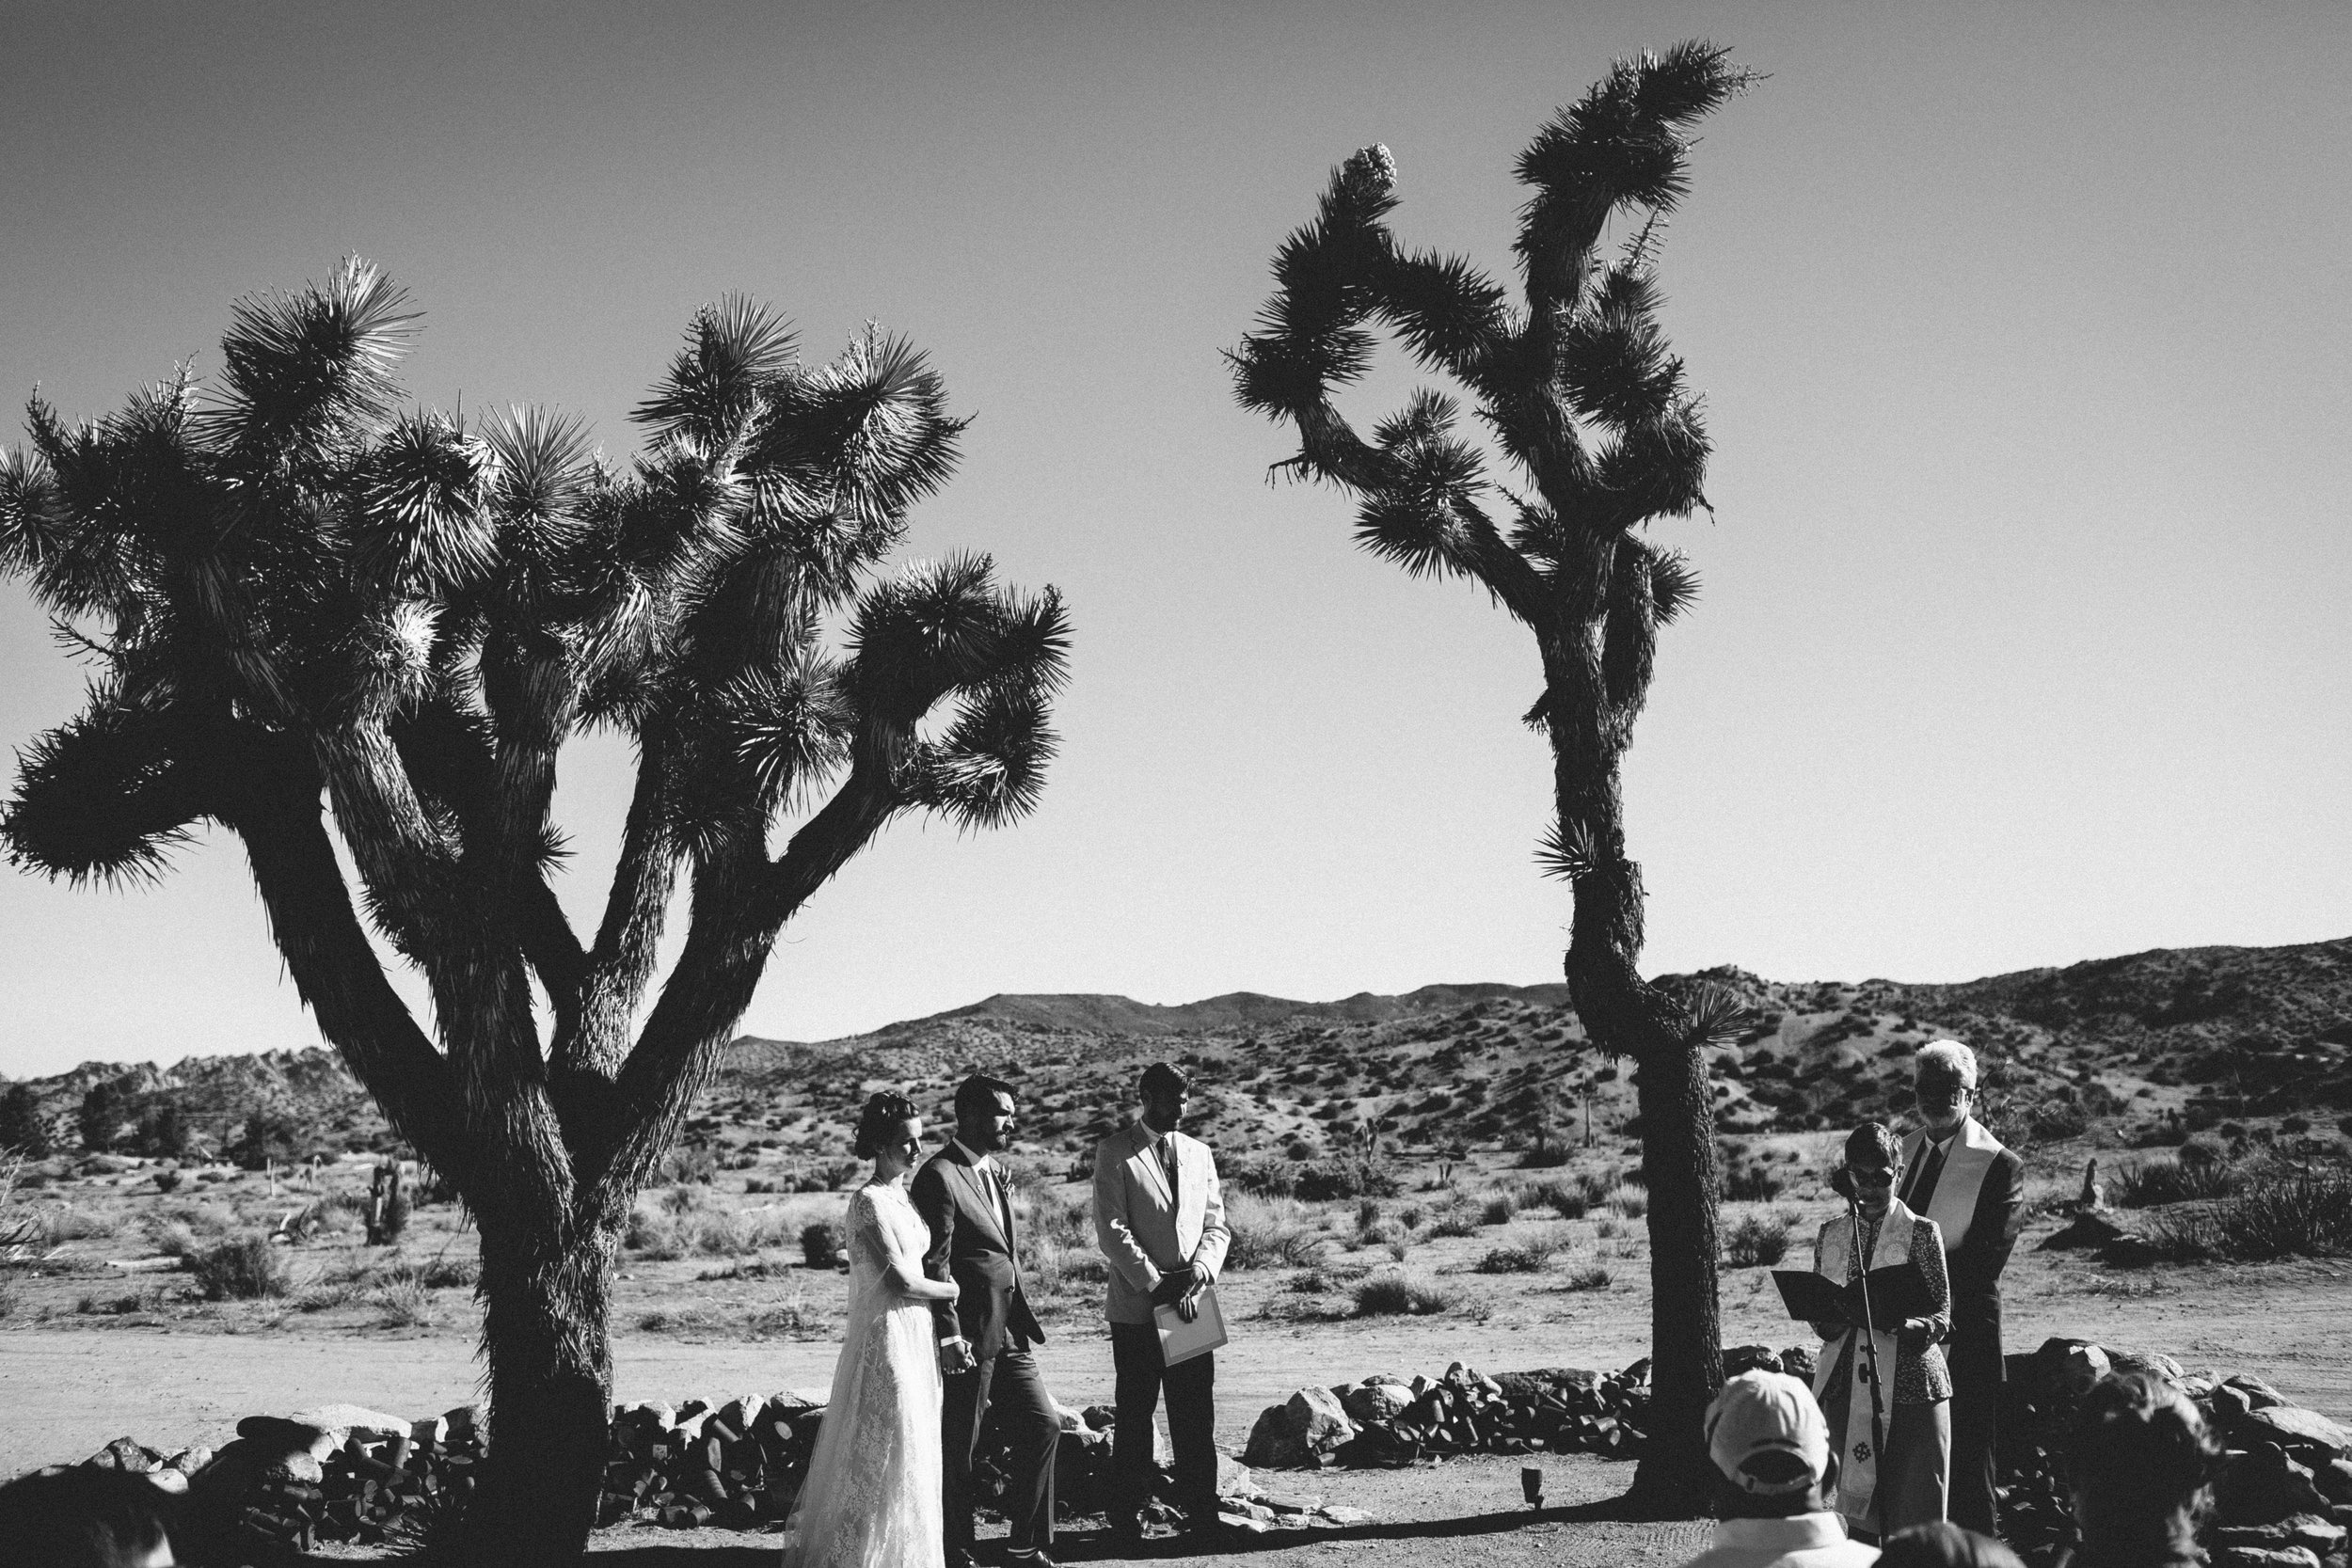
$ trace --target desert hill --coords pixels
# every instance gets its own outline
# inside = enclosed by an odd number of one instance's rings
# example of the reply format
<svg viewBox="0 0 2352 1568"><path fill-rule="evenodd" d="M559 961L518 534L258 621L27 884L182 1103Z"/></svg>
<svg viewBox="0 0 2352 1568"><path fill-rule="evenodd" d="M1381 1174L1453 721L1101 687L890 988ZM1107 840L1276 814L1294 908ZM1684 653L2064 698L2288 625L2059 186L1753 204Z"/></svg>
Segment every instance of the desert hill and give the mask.
<svg viewBox="0 0 2352 1568"><path fill-rule="evenodd" d="M687 1124L686 1152L827 1165L847 1156L849 1121L866 1092L902 1086L941 1119L955 1080L978 1066L1021 1087L1020 1145L1047 1164L1065 1162L1126 1114L1135 1075L1147 1061L1170 1057L1198 1070L1201 1129L1239 1158L1313 1160L1376 1129L1387 1148L1438 1151L1455 1145L1523 1148L1637 1132L1630 1066L1603 1060L1589 1045L1562 984L1515 987L1483 982L1312 1004L1244 991L1172 1006L1105 995L1008 995L822 1043L740 1037ZM1664 981L1710 985L1732 993L1750 1012L1738 1044L1709 1052L1722 1126L1729 1135L1820 1129L1904 1110L1909 1053L1938 1035L1968 1039L1988 1065L1987 1109L2018 1142L2071 1137L2100 1122L2135 1141L2158 1142L2231 1117L2352 1106L2352 939L2283 947L2163 950L1952 984L1772 982L1729 967ZM202 1142L225 1147L258 1109L287 1118L310 1146L390 1148L383 1119L329 1052L185 1059L169 1069L92 1063L32 1085L64 1146L84 1092L102 1080L118 1080L133 1105L175 1098Z"/></svg>

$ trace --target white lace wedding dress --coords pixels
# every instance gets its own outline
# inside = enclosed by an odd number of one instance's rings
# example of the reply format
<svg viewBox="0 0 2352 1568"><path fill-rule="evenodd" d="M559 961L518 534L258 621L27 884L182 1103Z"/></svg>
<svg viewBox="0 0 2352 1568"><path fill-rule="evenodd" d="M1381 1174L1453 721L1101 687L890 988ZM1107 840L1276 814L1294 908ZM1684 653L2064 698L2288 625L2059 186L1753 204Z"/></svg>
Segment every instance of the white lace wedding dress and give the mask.
<svg viewBox="0 0 2352 1568"><path fill-rule="evenodd" d="M847 1220L850 1297L847 1333L807 1476L787 1529L782 1568L944 1568L942 1427L942 1385L931 1307L900 1294L889 1282L893 1261L910 1275L920 1275L929 1235L903 1185L868 1183L852 1194Z"/></svg>

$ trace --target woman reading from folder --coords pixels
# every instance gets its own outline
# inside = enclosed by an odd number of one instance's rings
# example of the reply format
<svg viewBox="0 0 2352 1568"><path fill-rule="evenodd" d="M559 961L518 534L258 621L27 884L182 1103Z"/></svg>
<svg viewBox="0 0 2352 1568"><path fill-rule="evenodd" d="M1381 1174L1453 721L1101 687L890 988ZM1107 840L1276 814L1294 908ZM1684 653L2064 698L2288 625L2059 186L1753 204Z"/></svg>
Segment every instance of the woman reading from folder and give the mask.
<svg viewBox="0 0 2352 1568"><path fill-rule="evenodd" d="M1872 1332L1842 1320L1813 1323L1825 1342L1813 1388L1841 1458L1837 1505L1852 1534L1873 1542L1906 1527L1945 1518L1950 1458L1949 1376L1939 1345L1950 1330L1950 1300L1940 1232L1934 1223L1915 1213L1892 1196L1899 1164L1899 1143L1885 1125L1867 1121L1850 1134L1836 1184L1849 1201L1847 1210L1823 1226L1816 1242L1815 1271L1843 1287L1871 1271L1915 1266L1932 1309Z"/></svg>

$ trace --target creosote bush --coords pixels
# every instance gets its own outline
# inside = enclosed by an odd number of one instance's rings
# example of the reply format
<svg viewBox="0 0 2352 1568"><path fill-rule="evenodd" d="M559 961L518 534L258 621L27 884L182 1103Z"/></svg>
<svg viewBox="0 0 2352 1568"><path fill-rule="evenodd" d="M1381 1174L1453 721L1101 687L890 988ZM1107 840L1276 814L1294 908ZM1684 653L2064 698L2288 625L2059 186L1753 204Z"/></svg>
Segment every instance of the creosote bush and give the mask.
<svg viewBox="0 0 2352 1568"><path fill-rule="evenodd" d="M187 1258L187 1267L199 1290L207 1300L248 1300L285 1294L289 1283L284 1262L266 1236L254 1233L205 1246Z"/></svg>
<svg viewBox="0 0 2352 1568"><path fill-rule="evenodd" d="M830 1269L837 1267L843 1259L844 1236L839 1227L830 1222L819 1221L804 1226L799 1239L805 1265L813 1269Z"/></svg>
<svg viewBox="0 0 2352 1568"><path fill-rule="evenodd" d="M1724 1259L1734 1268L1766 1267L1777 1265L1786 1258L1792 1227L1792 1221L1783 1214L1767 1217L1745 1215L1731 1228L1724 1240Z"/></svg>

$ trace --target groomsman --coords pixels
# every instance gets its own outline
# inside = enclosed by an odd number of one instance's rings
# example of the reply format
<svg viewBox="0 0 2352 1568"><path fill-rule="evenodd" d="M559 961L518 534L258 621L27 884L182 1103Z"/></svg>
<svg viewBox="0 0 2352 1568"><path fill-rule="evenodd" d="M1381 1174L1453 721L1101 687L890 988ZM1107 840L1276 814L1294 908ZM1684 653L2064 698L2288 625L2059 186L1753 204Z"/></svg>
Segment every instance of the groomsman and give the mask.
<svg viewBox="0 0 2352 1568"><path fill-rule="evenodd" d="M1017 1226L1005 1176L992 1156L1006 1148L1015 1120L1015 1098L1010 1085L977 1072L960 1085L955 1095L957 1135L919 1169L910 1184L913 1202L930 1232L925 1274L961 1287L958 1298L935 1307L942 1370L946 1375L943 1413L945 1558L949 1568L970 1568L975 1535L971 1474L981 1427L992 1413L1010 1449L1011 1474L1001 1506L1009 1525L1007 1558L1012 1568L1053 1568L1055 1457L1060 1431L1058 1416L1036 1364L1033 1348L1045 1338L1020 1282Z"/></svg>
<svg viewBox="0 0 2352 1568"><path fill-rule="evenodd" d="M1190 1084L1184 1072L1168 1063L1147 1067L1139 1083L1140 1114L1135 1123L1101 1141L1095 1151L1093 1213L1099 1246L1111 1266L1106 1308L1113 1342L1116 1381L1111 1524L1115 1531L1139 1537L1153 1478L1153 1413L1165 1387L1174 1455L1177 1497L1189 1530L1215 1534L1218 1526L1214 1418L1214 1351L1168 1367L1163 1358L1152 1308L1169 1305L1189 1320L1199 1294L1216 1280L1231 1242L1214 1157L1207 1145L1178 1131L1189 1106Z"/></svg>
<svg viewBox="0 0 2352 1568"><path fill-rule="evenodd" d="M1925 1127L1905 1138L1900 1200L1915 1212L1936 1222L1945 1240L1953 1326L1947 1357L1951 1382L1951 1463L1947 1517L1963 1528L1991 1536L1998 1533L1994 1449L1997 1406L2005 1375L1999 1280L2014 1243L2017 1218L2024 1195L2024 1162L1971 1116L1979 1077L1977 1059L1966 1045L1945 1038L1926 1045L1915 1055L1915 1097Z"/></svg>

